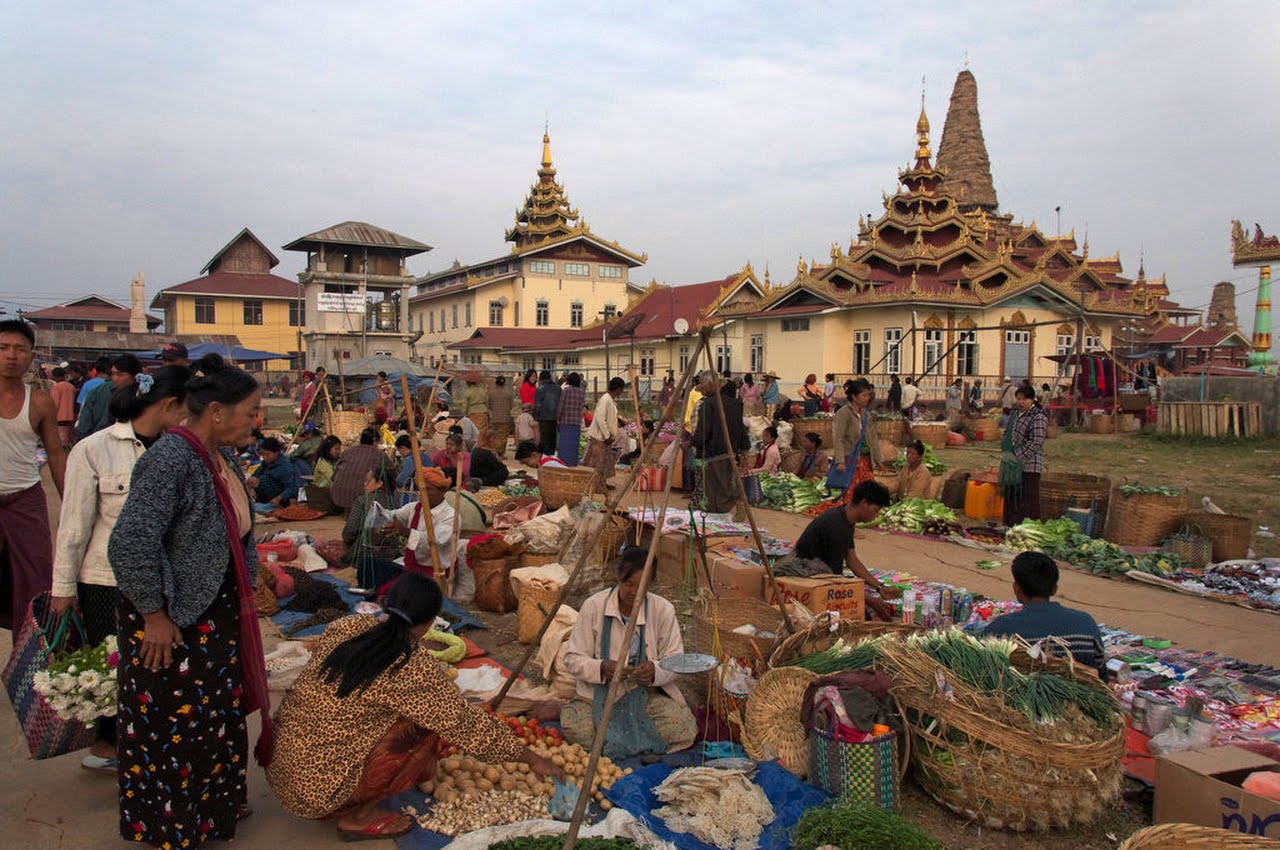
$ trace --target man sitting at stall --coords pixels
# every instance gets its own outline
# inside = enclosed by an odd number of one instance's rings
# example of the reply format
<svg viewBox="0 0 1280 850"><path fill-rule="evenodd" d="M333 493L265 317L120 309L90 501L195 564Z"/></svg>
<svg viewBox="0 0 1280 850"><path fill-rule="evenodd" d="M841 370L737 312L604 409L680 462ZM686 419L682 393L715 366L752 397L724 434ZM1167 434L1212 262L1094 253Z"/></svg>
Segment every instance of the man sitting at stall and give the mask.
<svg viewBox="0 0 1280 850"><path fill-rule="evenodd" d="M1042 641L1045 648L1052 651L1057 641L1064 643L1075 661L1102 671L1106 660L1099 628L1093 617L1084 611L1068 608L1050 599L1058 590L1059 569L1048 555L1028 550L1019 554L1012 563L1014 597L1024 606L1022 610L999 617L988 624L983 631L984 635L1021 637L1031 643Z"/></svg>
<svg viewBox="0 0 1280 850"><path fill-rule="evenodd" d="M385 800L433 777L440 743L446 740L468 754L491 763L521 762L538 776L564 778L563 771L522 744L501 722L465 700L430 653L431 646L423 640L442 607L442 594L435 582L425 576L409 574L400 577L383 598L383 616L356 614L331 622L315 648L312 659L286 694L276 716L274 756L267 770L267 781L285 809L302 819L333 819L340 838L347 840L385 839L403 835L415 828L414 820L393 806L382 807Z"/></svg>
<svg viewBox="0 0 1280 850"><path fill-rule="evenodd" d="M797 539L792 553L779 560L774 568L775 574L807 577L833 574L841 576L846 568L864 581L868 590L879 591L882 585L861 562L855 551L855 526L875 519L882 508L890 505L890 495L886 487L875 481L864 481L855 487L849 503L829 508L810 523Z"/></svg>
<svg viewBox="0 0 1280 850"><path fill-rule="evenodd" d="M261 513L269 513L277 508L287 506L296 500L302 484L293 462L282 454L282 446L278 439L270 436L260 441L259 452L262 462L256 474L247 480L248 485L254 489L255 508Z"/></svg>
<svg viewBox="0 0 1280 850"><path fill-rule="evenodd" d="M917 440L907 445L906 452L906 462L899 472L894 496L899 500L910 498L930 499L932 484L932 475L923 463L925 448L921 441Z"/></svg>
<svg viewBox="0 0 1280 850"><path fill-rule="evenodd" d="M520 464L531 469L536 469L546 466L557 468L569 468L556 455L544 455L533 441L524 441L517 445L515 457Z"/></svg>
<svg viewBox="0 0 1280 850"><path fill-rule="evenodd" d="M404 551L404 571L422 573L434 577L434 566L431 554L431 539L426 526L420 501L415 501L389 513L388 521L382 528L383 533L407 534L407 542ZM423 470L423 486L429 505L432 525L441 568L446 571L450 570L457 557L456 542L453 538L454 509L445 498L451 484L447 476L438 467L431 467Z"/></svg>
<svg viewBox="0 0 1280 850"><path fill-rule="evenodd" d="M646 753L674 752L689 747L695 740L698 726L676 683L676 674L661 668L659 661L685 652L673 604L656 594L647 593L640 607L621 680L619 696L605 737L604 754L615 759ZM648 551L636 546L625 549L616 565L617 587L600 591L584 601L566 648L565 667L576 680L576 697L561 709L561 722L565 739L589 747L602 713L608 687L615 670L617 654L624 638L628 619L634 608Z"/></svg>

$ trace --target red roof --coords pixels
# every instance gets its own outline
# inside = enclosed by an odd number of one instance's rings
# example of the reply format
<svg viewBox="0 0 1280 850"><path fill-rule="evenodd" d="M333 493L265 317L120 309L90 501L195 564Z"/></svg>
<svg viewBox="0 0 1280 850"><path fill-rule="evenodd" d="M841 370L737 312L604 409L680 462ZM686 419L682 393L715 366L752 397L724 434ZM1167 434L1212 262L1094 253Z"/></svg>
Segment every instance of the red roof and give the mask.
<svg viewBox="0 0 1280 850"><path fill-rule="evenodd" d="M1181 347L1204 348L1211 348L1221 346L1233 335L1238 337L1247 344L1247 340L1234 328L1209 328L1201 327L1195 329L1193 333L1181 342Z"/></svg>
<svg viewBox="0 0 1280 850"><path fill-rule="evenodd" d="M163 289L152 302L152 307L157 308L168 294L194 294L259 298L296 299L302 295L302 284L271 274L255 273L214 272L214 273Z"/></svg>
<svg viewBox="0 0 1280 850"><path fill-rule="evenodd" d="M1197 326L1167 325L1151 335L1147 341L1154 344L1176 344L1181 342L1197 330Z"/></svg>
<svg viewBox="0 0 1280 850"><path fill-rule="evenodd" d="M589 329L516 328L509 327L483 327L476 330L469 338L450 344L450 348L467 349L488 348L511 349L558 350L575 347L580 343L594 342L602 345L600 328Z"/></svg>
<svg viewBox="0 0 1280 850"><path fill-rule="evenodd" d="M51 307L25 313L26 317L35 320L69 320L117 322L127 324L131 316L130 310L122 307L58 305ZM147 319L149 325L159 325L162 320L148 314Z"/></svg>

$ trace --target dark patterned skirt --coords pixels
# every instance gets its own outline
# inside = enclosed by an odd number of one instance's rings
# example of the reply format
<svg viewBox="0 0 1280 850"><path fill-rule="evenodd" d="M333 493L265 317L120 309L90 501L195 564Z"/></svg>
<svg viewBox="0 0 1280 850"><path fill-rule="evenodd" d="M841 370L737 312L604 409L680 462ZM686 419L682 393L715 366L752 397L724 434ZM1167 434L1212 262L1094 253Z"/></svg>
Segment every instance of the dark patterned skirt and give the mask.
<svg viewBox="0 0 1280 850"><path fill-rule="evenodd" d="M234 839L238 811L246 802L247 732L243 700L243 678L239 658L240 629L235 574L229 569L217 597L194 625L182 629L183 646L175 648L169 668L154 673L137 660L144 632L144 617L121 595L119 602L120 645L118 742L121 835L127 840L177 848L194 846L208 839Z"/></svg>

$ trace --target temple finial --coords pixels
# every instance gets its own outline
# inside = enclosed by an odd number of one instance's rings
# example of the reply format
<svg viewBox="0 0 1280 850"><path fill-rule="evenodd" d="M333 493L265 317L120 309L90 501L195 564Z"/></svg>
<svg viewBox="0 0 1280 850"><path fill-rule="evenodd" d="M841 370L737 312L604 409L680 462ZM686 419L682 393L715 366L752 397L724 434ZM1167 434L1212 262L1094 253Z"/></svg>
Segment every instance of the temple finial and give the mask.
<svg viewBox="0 0 1280 850"><path fill-rule="evenodd" d="M932 157L929 145L929 137L930 127L925 108L925 100L924 79L922 76L921 110L916 128L918 144L915 155L916 160L928 160Z"/></svg>
<svg viewBox="0 0 1280 850"><path fill-rule="evenodd" d="M543 148L541 164L544 168L548 168L552 166L552 158L550 149L549 132L549 120L544 126Z"/></svg>

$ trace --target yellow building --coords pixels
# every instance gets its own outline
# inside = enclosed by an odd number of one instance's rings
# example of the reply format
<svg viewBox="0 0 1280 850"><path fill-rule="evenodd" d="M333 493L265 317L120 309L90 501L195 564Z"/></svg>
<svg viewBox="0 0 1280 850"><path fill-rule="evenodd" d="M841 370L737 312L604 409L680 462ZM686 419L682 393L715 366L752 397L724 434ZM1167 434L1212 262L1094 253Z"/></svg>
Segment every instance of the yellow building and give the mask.
<svg viewBox="0 0 1280 850"><path fill-rule="evenodd" d="M287 354L296 361L304 347L302 332L306 322L302 287L297 283L269 273L280 262L249 229L245 227L203 267L201 277L160 290L152 303L152 309L164 310L166 332L179 335L187 334L235 339L245 348ZM275 370L291 368L290 359L266 361L266 367Z"/></svg>
<svg viewBox="0 0 1280 850"><path fill-rule="evenodd" d="M629 272L647 261L647 255L637 254L594 234L569 202L562 184L556 182L548 135L544 134L542 158L537 180L504 238L512 244L508 254L470 265L455 264L451 269L419 278L409 311L414 330L423 334L419 349L428 352L433 363L446 345L464 340L484 328L581 329L623 312L645 289L631 282ZM452 352L448 356L456 363L460 354Z"/></svg>

